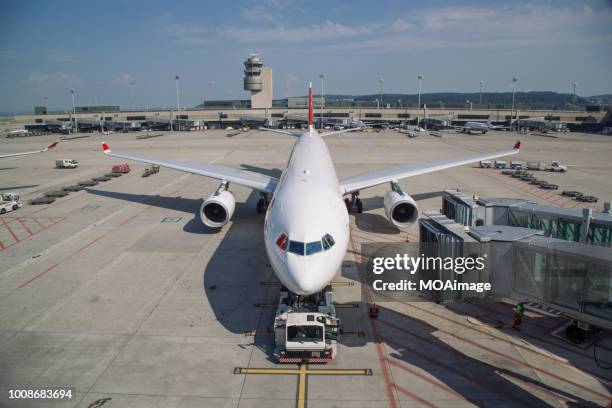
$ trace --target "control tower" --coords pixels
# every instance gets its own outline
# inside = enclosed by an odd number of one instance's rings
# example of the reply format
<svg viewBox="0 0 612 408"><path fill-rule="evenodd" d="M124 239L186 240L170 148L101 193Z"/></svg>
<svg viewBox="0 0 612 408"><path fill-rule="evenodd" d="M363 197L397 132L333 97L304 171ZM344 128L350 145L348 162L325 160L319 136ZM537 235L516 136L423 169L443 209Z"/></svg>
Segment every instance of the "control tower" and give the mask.
<svg viewBox="0 0 612 408"><path fill-rule="evenodd" d="M264 67L261 58L256 54L251 54L244 63L245 68L244 73L244 89L251 92L251 108L258 109L272 108L272 98L273 94L272 89L272 69L268 67Z"/></svg>

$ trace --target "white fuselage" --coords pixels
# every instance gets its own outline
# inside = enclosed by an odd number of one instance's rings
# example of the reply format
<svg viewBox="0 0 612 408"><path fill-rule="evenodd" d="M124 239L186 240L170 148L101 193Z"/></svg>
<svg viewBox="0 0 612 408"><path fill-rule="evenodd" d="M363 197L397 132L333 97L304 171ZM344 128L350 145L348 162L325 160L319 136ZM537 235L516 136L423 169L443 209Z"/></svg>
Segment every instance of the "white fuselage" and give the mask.
<svg viewBox="0 0 612 408"><path fill-rule="evenodd" d="M313 294L321 290L331 282L342 264L349 243L349 218L333 163L326 145L318 133L312 127L302 135L295 144L286 168L283 173L275 190L266 214L264 229L264 239L267 253L273 269L283 285L296 294L303 295ZM286 239L277 243L284 233Z"/></svg>

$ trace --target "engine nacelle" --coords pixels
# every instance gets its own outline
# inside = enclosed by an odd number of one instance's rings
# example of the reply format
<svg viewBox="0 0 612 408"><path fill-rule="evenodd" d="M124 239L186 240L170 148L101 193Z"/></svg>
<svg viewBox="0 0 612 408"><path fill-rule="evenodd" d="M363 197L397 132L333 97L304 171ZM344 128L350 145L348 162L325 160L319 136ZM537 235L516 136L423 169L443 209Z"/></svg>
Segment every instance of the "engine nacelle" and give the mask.
<svg viewBox="0 0 612 408"><path fill-rule="evenodd" d="M226 224L232 217L235 209L235 199L233 195L230 191L224 189L220 189L202 203L200 210L200 218L205 225L212 228L219 228Z"/></svg>
<svg viewBox="0 0 612 408"><path fill-rule="evenodd" d="M400 191L391 190L384 195L384 208L388 219L395 225L399 227L403 227L415 222L418 218L419 212L416 202L411 196Z"/></svg>

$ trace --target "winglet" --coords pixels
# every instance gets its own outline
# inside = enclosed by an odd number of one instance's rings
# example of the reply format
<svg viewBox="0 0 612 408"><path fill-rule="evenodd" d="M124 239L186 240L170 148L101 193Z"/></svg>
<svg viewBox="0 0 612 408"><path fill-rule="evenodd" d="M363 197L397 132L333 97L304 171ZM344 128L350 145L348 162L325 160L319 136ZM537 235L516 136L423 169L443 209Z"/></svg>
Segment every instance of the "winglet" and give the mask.
<svg viewBox="0 0 612 408"><path fill-rule="evenodd" d="M312 128L314 123L313 116L313 111L312 92L312 84L310 81L309 86L309 98L308 105L309 113L308 111L309 128Z"/></svg>
<svg viewBox="0 0 612 408"><path fill-rule="evenodd" d="M105 154L110 153L111 151L111 150L106 142L102 142L102 149Z"/></svg>
<svg viewBox="0 0 612 408"><path fill-rule="evenodd" d="M48 146L47 147L45 150L48 150L53 148L59 144L60 140L57 140L55 141Z"/></svg>
<svg viewBox="0 0 612 408"><path fill-rule="evenodd" d="M520 139L519 142L518 140L514 146L514 150L518 150L516 151L520 150L521 143Z"/></svg>

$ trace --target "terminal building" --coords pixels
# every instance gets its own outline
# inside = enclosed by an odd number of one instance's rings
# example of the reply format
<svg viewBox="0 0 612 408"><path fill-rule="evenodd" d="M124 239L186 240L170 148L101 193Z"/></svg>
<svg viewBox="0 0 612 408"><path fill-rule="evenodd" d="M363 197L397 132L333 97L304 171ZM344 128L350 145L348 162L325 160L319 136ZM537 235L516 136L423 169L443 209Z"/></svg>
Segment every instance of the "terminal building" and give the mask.
<svg viewBox="0 0 612 408"><path fill-rule="evenodd" d="M243 63L244 69L243 88L250 92L250 99L240 100L206 100L198 107L181 110L179 115L171 108L156 108L141 110L121 111L119 106L80 106L62 113L48 112L45 106L36 106L32 115L19 115L14 117L14 123L46 123L50 121L65 121L76 122L74 128L82 119L95 120L106 115L112 116L112 121L141 121L140 128L147 128L147 121L164 119L170 123L179 119L199 122L194 126L187 125L178 127L185 130L215 127L237 126L244 123L240 118L249 117L251 123L254 117L262 117L257 122L271 121L282 127L306 123L308 105L306 96L273 99L273 83L272 68L264 66L261 56L252 53ZM612 128L612 113L602 109L579 111L512 110L509 106L496 105L492 107L479 106L474 109L469 105L452 108L437 106L410 106L400 101L381 108L370 100L361 100L349 98L325 100L320 94L313 98L315 120L321 124L355 123L364 122L381 125L420 124L429 128L460 126L469 121L490 122L496 125L509 125L514 118L517 126L551 130L565 129L585 131L602 131ZM85 132L93 127L83 127ZM302 87L306 91L307 83Z"/></svg>
<svg viewBox="0 0 612 408"><path fill-rule="evenodd" d="M561 312L578 321L601 328L612 329L612 217L607 204L603 213L596 213L589 209L569 209L538 204L527 200L508 198L484 198L474 197L455 191L445 191L441 213L427 211L419 221L421 253L430 256L484 256L488 259L486 269L480 272L479 281L492 283L492 294L441 291L433 294L438 302L447 302L461 299L494 297L534 303ZM463 279L449 270L439 269L428 272L430 277L438 279Z"/></svg>

